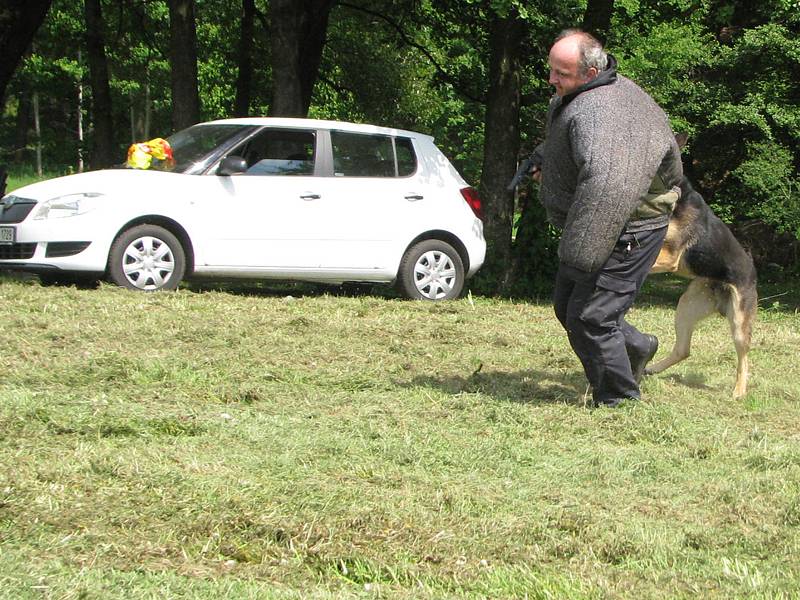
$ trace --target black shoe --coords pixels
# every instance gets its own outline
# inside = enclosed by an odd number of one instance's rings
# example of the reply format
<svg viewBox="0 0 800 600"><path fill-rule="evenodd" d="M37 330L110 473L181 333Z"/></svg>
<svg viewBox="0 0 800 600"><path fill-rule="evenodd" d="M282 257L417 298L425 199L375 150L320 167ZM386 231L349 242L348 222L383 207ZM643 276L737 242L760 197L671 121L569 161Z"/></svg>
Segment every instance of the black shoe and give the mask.
<svg viewBox="0 0 800 600"><path fill-rule="evenodd" d="M653 335L645 334L645 337L648 339L649 345L648 351L640 355L636 354L629 354L629 358L631 365L631 369L633 377L637 384L639 384L645 372L645 367L653 358L657 352L659 344L657 337Z"/></svg>

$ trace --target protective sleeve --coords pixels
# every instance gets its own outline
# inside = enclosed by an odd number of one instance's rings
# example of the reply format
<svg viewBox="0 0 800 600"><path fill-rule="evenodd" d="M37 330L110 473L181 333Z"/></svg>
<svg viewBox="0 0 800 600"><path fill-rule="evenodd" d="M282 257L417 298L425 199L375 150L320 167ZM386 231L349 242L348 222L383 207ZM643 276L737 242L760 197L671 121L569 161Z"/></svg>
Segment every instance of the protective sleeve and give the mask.
<svg viewBox="0 0 800 600"><path fill-rule="evenodd" d="M647 190L668 150L669 141L660 130L656 136L647 123L635 122L632 115L636 113L635 108L617 105L612 108L599 106L576 113L570 122L569 137L573 161L579 170L574 198L566 218L559 249L559 257L561 261L577 269L588 272L596 271L606 262L628 219Z"/></svg>

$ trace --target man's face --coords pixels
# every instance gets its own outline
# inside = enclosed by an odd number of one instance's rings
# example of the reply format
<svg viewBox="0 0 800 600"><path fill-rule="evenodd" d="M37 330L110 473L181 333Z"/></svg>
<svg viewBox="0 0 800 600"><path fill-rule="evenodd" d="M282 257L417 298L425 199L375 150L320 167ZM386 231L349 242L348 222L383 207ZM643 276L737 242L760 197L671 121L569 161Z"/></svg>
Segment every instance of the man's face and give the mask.
<svg viewBox="0 0 800 600"><path fill-rule="evenodd" d="M596 77L598 73L594 67L590 68L584 73L580 73L579 62L579 53L578 40L574 35L555 42L550 51L548 60L550 68L549 83L554 86L558 96L563 97L573 92L583 85Z"/></svg>

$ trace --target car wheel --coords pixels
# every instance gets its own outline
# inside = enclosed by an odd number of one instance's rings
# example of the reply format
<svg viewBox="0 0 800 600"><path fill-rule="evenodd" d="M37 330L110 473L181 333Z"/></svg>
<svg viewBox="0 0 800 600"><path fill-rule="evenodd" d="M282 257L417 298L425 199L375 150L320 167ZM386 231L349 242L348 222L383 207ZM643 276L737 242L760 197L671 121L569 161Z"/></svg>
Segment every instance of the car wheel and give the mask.
<svg viewBox="0 0 800 600"><path fill-rule="evenodd" d="M151 291L176 289L184 276L186 264L184 250L177 238L167 230L158 226L145 224L128 229L118 236L112 245L109 257L109 274L111 281L120 286L135 290Z"/></svg>
<svg viewBox="0 0 800 600"><path fill-rule="evenodd" d="M453 299L459 296L463 288L465 276L463 262L457 251L447 243L437 240L426 240L411 247L404 256L401 262L398 274L398 281L400 292L410 299L439 300Z"/></svg>

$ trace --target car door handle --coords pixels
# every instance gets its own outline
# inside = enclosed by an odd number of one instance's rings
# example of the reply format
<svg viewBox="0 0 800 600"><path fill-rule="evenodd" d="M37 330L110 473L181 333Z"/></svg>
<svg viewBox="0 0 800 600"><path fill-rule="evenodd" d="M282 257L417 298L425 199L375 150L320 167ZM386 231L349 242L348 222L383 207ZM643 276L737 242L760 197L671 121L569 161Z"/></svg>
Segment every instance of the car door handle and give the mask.
<svg viewBox="0 0 800 600"><path fill-rule="evenodd" d="M312 200L317 200L321 198L321 195L316 193L308 192L300 195L300 198L307 201Z"/></svg>
<svg viewBox="0 0 800 600"><path fill-rule="evenodd" d="M405 195L405 199L412 202L421 200L425 197L423 195L415 193L412 193Z"/></svg>

